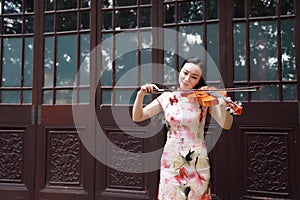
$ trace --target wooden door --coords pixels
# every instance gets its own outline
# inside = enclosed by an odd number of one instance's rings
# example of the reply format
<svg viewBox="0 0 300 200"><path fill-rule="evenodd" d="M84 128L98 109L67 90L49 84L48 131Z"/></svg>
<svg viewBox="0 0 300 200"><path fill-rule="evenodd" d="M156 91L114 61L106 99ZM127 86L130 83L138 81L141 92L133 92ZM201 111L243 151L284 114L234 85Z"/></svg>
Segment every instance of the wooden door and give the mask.
<svg viewBox="0 0 300 200"><path fill-rule="evenodd" d="M153 81L151 76L153 53L152 48L153 40L152 35L153 15L154 5L149 1L141 1L138 3L134 1L116 1L114 2L104 1L99 3L99 14L102 18L99 24L101 31L98 44L100 50L98 68L97 80L98 84L96 109L99 126L98 125L96 140L96 152L101 158L97 159L96 166L96 183L95 185L96 199L155 199L158 181L158 175L157 170L151 170L147 171L148 163L144 156L147 152L151 152L151 148L156 148L158 140L157 137L144 136L148 134L147 124L137 125L133 123L131 119L130 108L136 93L136 88L141 84ZM155 165L156 169L158 166L158 159Z"/></svg>
<svg viewBox="0 0 300 200"><path fill-rule="evenodd" d="M34 5L32 1L22 5L16 2L1 1L0 16L1 32L0 42L1 50L0 75L1 79L0 84L0 151L0 196L4 199L34 199L35 158L36 132L36 110L37 106L35 97L36 93L34 90L36 83L33 79L33 75L35 71L33 67L34 63L34 48L35 44L33 27L34 19ZM22 24L27 20L27 26L23 28Z"/></svg>
<svg viewBox="0 0 300 200"><path fill-rule="evenodd" d="M93 81L93 68L84 63L89 63L90 59L90 53L92 45L91 40L91 6L91 1L46 1L40 3L42 23L40 29L41 30L38 41L40 45L36 55L41 58L38 63L38 92L39 96L38 101L37 141L36 150L37 154L36 161L36 190L35 197L38 199L81 199L94 199L94 159L82 142L80 138L80 134L90 134L94 133L93 122L89 124L83 121L75 121L73 115L74 109L88 110L93 104L93 100L90 96Z"/></svg>
<svg viewBox="0 0 300 200"><path fill-rule="evenodd" d="M220 199L265 199L269 198L282 199L295 199L299 198L298 184L299 186L299 174L296 169L299 164L299 160L297 143L299 128L299 71L298 67L299 56L296 52L299 47L299 40L296 35L299 30L299 23L296 23L299 16L297 16L295 10L299 8L299 4L294 1L269 1L268 6L260 1L234 1L223 5L227 13L226 32L222 49L227 49L225 63L221 69L227 80L229 86L239 87L244 86L260 86L260 91L252 93L234 93L235 99L244 101L244 115L236 117L233 128L229 134L223 134L215 150L214 170L216 168L216 193Z"/></svg>
<svg viewBox="0 0 300 200"><path fill-rule="evenodd" d="M85 110L90 109L93 102L89 95L93 81L93 71L89 65L84 68L80 68L82 61L89 61L89 53L92 45L91 41L91 24L96 20L91 20L91 1L69 1L65 3L61 1L1 1L1 77L1 91L0 144L1 162L0 188L1 198L8 199L94 199L94 159L82 143L78 133L94 133L94 123L90 124L81 121L73 122L73 107Z"/></svg>

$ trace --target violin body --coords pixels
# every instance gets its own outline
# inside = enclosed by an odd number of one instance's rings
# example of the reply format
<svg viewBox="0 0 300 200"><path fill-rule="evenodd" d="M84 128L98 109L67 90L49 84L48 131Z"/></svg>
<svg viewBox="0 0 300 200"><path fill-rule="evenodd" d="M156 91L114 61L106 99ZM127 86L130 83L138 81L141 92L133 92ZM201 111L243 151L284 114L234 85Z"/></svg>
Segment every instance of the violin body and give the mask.
<svg viewBox="0 0 300 200"><path fill-rule="evenodd" d="M241 115L243 110L242 104L239 102L235 102L230 99L227 95L227 91L209 91L209 89L202 92L200 88L199 91L196 91L191 93L187 95L186 96L191 99L196 99L198 103L202 106L207 106L205 107L213 106L219 104L219 102L218 98L222 98L225 102L227 106L227 110L233 115Z"/></svg>
<svg viewBox="0 0 300 200"><path fill-rule="evenodd" d="M211 95L207 92L202 91L198 91L191 94L187 95L188 98L196 98L198 103L202 106L207 106L205 107L213 106L219 104L219 101L217 97ZM227 92L225 91L218 91L219 94L222 95L226 96L227 94Z"/></svg>

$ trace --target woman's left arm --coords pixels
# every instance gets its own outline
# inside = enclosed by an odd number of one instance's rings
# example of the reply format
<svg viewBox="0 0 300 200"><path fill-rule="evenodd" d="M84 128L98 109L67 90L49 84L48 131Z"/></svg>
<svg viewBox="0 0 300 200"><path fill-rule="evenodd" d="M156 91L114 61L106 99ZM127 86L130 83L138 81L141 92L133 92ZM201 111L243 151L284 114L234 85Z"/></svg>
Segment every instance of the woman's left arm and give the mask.
<svg viewBox="0 0 300 200"><path fill-rule="evenodd" d="M233 121L233 117L230 113L230 112L226 110L226 105L225 101L221 98L220 100L219 98L219 104L218 104L214 106L210 106L208 110L210 114L217 122L222 128L227 130L231 129Z"/></svg>

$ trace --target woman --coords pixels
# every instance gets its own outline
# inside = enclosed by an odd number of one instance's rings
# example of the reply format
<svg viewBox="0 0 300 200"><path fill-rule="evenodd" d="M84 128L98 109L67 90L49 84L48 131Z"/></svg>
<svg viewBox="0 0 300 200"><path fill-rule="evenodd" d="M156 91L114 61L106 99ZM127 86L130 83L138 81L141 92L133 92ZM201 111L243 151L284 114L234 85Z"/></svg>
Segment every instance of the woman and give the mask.
<svg viewBox="0 0 300 200"><path fill-rule="evenodd" d="M226 104L221 98L218 105L207 107L200 106L198 102L192 99L188 98L184 94L184 90L188 90L198 88L207 88L202 75L203 64L199 58L191 58L184 61L179 74L179 86L178 91L172 92L164 92L144 108L142 104L144 96L148 94L153 93L155 89L159 89L155 84L147 84L141 87L134 102L133 111L133 120L139 122L147 119L163 111L164 111L167 128L168 128L167 139L161 159L161 164L160 181L158 195L158 200L194 200L211 199L210 174L210 169L206 146L204 139L204 127L207 110L214 119L218 122L220 126L227 130L231 128L233 118L226 109Z"/></svg>

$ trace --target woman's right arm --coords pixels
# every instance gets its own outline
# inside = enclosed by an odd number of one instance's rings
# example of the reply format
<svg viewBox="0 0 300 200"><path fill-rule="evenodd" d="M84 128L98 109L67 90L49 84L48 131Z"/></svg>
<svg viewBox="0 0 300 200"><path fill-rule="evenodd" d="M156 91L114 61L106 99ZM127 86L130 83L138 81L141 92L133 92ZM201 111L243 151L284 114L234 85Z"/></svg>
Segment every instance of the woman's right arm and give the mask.
<svg viewBox="0 0 300 200"><path fill-rule="evenodd" d="M162 111L162 107L161 106L157 100L153 100L151 103L144 107L143 106L143 100L145 95L149 93L153 93L153 88L158 89L156 85L152 84L148 84L141 87L140 91L138 92L133 106L132 115L133 121L138 122L143 121L161 112Z"/></svg>

